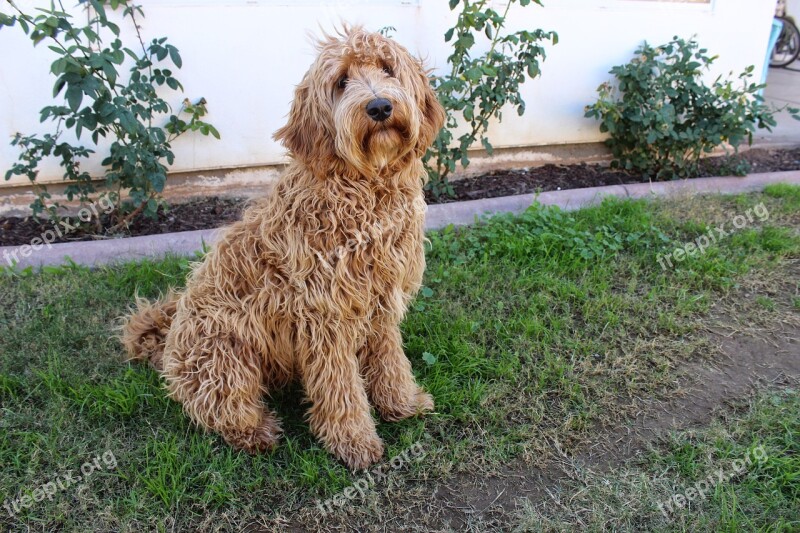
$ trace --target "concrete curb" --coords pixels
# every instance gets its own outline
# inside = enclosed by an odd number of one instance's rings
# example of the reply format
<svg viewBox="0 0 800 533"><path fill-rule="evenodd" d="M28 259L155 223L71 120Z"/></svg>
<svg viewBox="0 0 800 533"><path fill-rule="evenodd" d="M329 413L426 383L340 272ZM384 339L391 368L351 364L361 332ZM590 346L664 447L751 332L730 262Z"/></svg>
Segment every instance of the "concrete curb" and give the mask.
<svg viewBox="0 0 800 533"><path fill-rule="evenodd" d="M493 198L433 205L428 208L426 223L427 229L437 229L451 224L464 225L474 223L475 217L503 213L521 213L535 201L543 205L554 205L568 211L575 210L600 203L604 197L613 196L624 198L650 198L705 194L732 194L761 191L766 185L777 183L786 183L800 185L800 171L781 172L754 174L744 177L714 177L665 182L643 183L575 189Z"/></svg>
<svg viewBox="0 0 800 533"><path fill-rule="evenodd" d="M608 186L547 192L432 205L427 209L426 228L430 230L444 227L450 224L459 225L471 224L479 217L502 213L521 213L535 201L545 205L555 205L566 210L574 210L600 203L604 197L613 196L624 198L649 198L718 193L731 194L760 191L768 184L785 183L800 185L800 171L752 174L746 177L723 177L701 178L679 181ZM220 229L210 229L148 236L54 244L36 249L28 248L28 257L22 257L21 248L29 245L0 247L0 265L6 266L14 255L19 259L17 264L19 268L64 264L68 258L80 265L91 266L161 257L169 254L188 256L214 242Z"/></svg>

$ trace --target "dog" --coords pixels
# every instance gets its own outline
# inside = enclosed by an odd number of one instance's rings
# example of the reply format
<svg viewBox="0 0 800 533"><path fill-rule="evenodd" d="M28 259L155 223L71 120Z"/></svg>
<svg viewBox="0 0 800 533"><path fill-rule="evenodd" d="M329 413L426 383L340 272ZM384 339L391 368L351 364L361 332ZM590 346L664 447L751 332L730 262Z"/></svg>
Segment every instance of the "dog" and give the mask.
<svg viewBox="0 0 800 533"><path fill-rule="evenodd" d="M395 421L434 410L433 398L417 384L402 344L399 326L422 280L424 268L424 168L420 160L443 126L445 115L421 62L395 41L357 26L319 39L318 56L295 91L287 123L273 135L288 149L291 161L270 195L247 208L239 221L226 228L202 262L193 266L184 291L172 291L154 304L137 298L137 306L123 324L122 342L131 360L148 360L164 377L169 396L180 403L192 421L221 435L233 447L255 454L275 447L282 430L278 418L262 404L262 397L298 379L303 384L311 432L328 451L352 469L363 469L381 459L384 447L371 412L370 400L384 420Z"/></svg>

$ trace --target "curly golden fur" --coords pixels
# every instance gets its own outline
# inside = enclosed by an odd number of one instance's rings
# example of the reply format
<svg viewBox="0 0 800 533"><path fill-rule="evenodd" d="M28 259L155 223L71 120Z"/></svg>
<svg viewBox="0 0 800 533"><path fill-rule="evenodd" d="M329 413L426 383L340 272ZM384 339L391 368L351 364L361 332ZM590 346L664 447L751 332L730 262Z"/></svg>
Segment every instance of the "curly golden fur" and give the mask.
<svg viewBox="0 0 800 533"><path fill-rule="evenodd" d="M354 469L364 468L382 457L383 449L370 409L370 399L384 419L394 421L433 409L433 400L416 383L403 349L399 326L411 299L420 286L425 265L423 249L425 205L422 192L424 170L420 159L443 125L444 114L420 62L394 41L356 27L319 41L319 55L297 88L287 124L274 134L288 149L293 160L270 196L245 210L242 220L228 227L202 263L195 265L182 292L173 292L154 304L142 301L123 327L123 342L132 359L147 360L164 375L170 396L183 404L187 414L198 424L221 434L232 446L255 453L275 446L281 432L277 416L263 406L262 397L294 380L301 380L310 406L308 418L312 432L330 452ZM391 116L379 121L367 113L368 104L379 97L391 102Z"/></svg>

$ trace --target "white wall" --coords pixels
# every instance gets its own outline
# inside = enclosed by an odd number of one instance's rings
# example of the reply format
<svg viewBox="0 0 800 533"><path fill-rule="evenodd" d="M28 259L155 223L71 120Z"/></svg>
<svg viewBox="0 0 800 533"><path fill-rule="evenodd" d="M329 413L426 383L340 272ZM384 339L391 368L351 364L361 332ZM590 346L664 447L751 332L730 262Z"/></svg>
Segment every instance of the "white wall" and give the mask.
<svg viewBox="0 0 800 533"><path fill-rule="evenodd" d="M186 89L186 94L168 94L168 99L176 108L184 96L207 99L211 121L223 135L221 141L192 134L175 142L176 161L173 172L273 164L283 161L283 149L271 139L271 133L283 124L294 88L315 55L306 32L332 28L337 22L361 23L374 30L387 25L396 26L395 38L439 70L445 67L449 49L442 36L454 19L445 0L299 0L139 0L147 14L143 22L145 38L165 36L181 51L185 66L175 74ZM643 39L657 45L675 36L695 36L713 54L719 54L717 72L739 71L753 63L760 77L774 6L772 0L713 0L709 3L658 2L643 0L549 0L545 6L513 7L509 16L509 29L540 28L559 32L560 44L548 48L548 57L542 66L543 76L524 85L527 113L519 118L514 111L505 114L502 123L492 125L491 138L496 147L504 147L593 142L601 139L596 122L583 118L583 107L594 100L596 87L609 78L608 70L614 65L626 62ZM53 79L47 72L53 55L44 45L34 49L17 28L2 28L0 36L0 133L6 140L15 132L47 131L38 122L38 109L51 103ZM0 145L0 171L9 168L19 152L3 141ZM44 168L42 178L60 180L57 166ZM44 1L16 1L25 8ZM128 23L123 25L124 38L132 38ZM1 3L0 9L9 14L8 4ZM88 168L99 170L95 162Z"/></svg>
<svg viewBox="0 0 800 533"><path fill-rule="evenodd" d="M796 22L800 21L800 0L787 0L786 4L787 8L787 14L795 19L795 23Z"/></svg>

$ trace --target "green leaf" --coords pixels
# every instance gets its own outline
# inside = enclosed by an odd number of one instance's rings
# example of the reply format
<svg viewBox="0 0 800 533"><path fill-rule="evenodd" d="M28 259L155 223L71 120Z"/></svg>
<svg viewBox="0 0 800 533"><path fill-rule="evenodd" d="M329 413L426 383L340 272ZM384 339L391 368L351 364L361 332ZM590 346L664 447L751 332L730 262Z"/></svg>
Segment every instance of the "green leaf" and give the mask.
<svg viewBox="0 0 800 533"><path fill-rule="evenodd" d="M103 65L102 69L104 73L108 79L109 84L113 86L116 84L117 72L111 63L107 63Z"/></svg>
<svg viewBox="0 0 800 533"><path fill-rule="evenodd" d="M450 28L445 34L444 36L445 42L449 42L452 38L454 33L455 28Z"/></svg>
<svg viewBox="0 0 800 533"><path fill-rule="evenodd" d="M164 48L158 45L153 45L151 48L151 52L155 55L158 61L163 61L168 55L168 51Z"/></svg>
<svg viewBox="0 0 800 533"><path fill-rule="evenodd" d="M135 61L138 61L139 59L138 55L132 50L126 47L122 49L125 53Z"/></svg>
<svg viewBox="0 0 800 533"><path fill-rule="evenodd" d="M4 26L13 26L16 20L16 17L7 15L3 13L0 13L0 29Z"/></svg>
<svg viewBox="0 0 800 533"><path fill-rule="evenodd" d="M67 102L71 110L74 112L78 111L83 97L83 92L80 86L73 84L67 88L66 95Z"/></svg>
<svg viewBox="0 0 800 533"><path fill-rule="evenodd" d="M61 91L65 85L65 83L66 83L64 79L60 77L56 82L53 89L53 97L56 97Z"/></svg>
<svg viewBox="0 0 800 533"><path fill-rule="evenodd" d="M487 137L481 137L481 142L488 155L491 156L493 155L493 147Z"/></svg>
<svg viewBox="0 0 800 533"><path fill-rule="evenodd" d="M118 114L118 118L119 122L122 127L128 134L132 134L136 132L136 121L132 117L130 113L124 110L120 110Z"/></svg>
<svg viewBox="0 0 800 533"><path fill-rule="evenodd" d="M472 67L466 71L465 75L468 80L474 83L480 80L483 74L482 70L478 67Z"/></svg>
<svg viewBox="0 0 800 533"><path fill-rule="evenodd" d="M460 36L456 42L456 46L459 46L465 49L469 49L474 45L475 41L474 37L471 33L467 33Z"/></svg>
<svg viewBox="0 0 800 533"><path fill-rule="evenodd" d="M434 364L438 361L437 357L429 352L428 353L427 351L422 354L422 358L425 363L429 366L435 365Z"/></svg>
<svg viewBox="0 0 800 533"><path fill-rule="evenodd" d="M469 104L464 107L463 114L464 118L468 121L472 121L474 118L474 106L470 104Z"/></svg>
<svg viewBox="0 0 800 533"><path fill-rule="evenodd" d="M169 45L167 48L171 60L176 67L181 68L182 66L182 60L179 54L178 49L173 46Z"/></svg>

